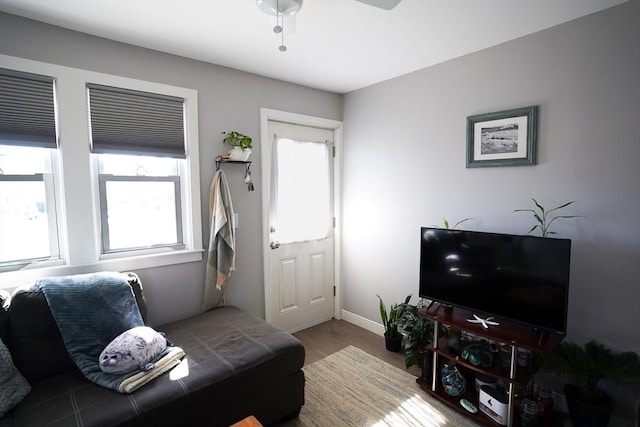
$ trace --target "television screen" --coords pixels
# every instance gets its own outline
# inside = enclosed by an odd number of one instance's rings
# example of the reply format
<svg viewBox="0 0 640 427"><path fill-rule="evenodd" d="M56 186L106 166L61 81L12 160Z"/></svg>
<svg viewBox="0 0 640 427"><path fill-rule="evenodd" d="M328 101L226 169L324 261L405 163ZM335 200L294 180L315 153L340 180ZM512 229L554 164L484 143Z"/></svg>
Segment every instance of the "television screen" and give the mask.
<svg viewBox="0 0 640 427"><path fill-rule="evenodd" d="M421 234L419 291L420 297L450 305L461 307L483 314L524 324L533 328L566 334L571 240L550 238L422 227Z"/></svg>

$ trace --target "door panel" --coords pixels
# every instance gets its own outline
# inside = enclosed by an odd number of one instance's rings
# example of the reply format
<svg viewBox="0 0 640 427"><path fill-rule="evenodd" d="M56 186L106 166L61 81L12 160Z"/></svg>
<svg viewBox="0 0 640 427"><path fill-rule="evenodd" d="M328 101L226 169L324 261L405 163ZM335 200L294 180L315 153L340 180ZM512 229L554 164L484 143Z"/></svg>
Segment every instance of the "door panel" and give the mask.
<svg viewBox="0 0 640 427"><path fill-rule="evenodd" d="M279 302L271 305L267 318L273 325L292 332L329 320L334 316L334 242L332 222L333 212L333 172L332 157L333 131L269 121L268 126L270 147L262 147L271 154L269 187L269 228L268 283L266 287L269 300ZM326 217L318 217L319 229L309 222L316 212L304 208L319 206L327 210ZM291 227L291 221L299 221L303 225L300 238L296 238L296 227ZM327 175L326 188L319 188L317 178L319 173ZM318 204L318 197L326 197L327 205ZM326 162L325 170L318 171L317 166ZM311 234L305 232L312 229L316 230ZM285 191L289 196L282 196Z"/></svg>

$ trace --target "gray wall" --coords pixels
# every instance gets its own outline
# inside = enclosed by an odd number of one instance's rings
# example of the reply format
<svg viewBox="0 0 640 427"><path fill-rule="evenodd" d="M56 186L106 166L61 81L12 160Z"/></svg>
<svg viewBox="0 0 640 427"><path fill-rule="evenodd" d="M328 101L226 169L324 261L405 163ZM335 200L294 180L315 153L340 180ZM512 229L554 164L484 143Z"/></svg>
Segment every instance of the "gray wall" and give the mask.
<svg viewBox="0 0 640 427"><path fill-rule="evenodd" d="M209 231L208 216L209 188L215 169L214 158L228 150L221 142L220 132L234 129L254 137L252 176L256 188L256 192L247 192L244 182L244 168L225 166L235 209L239 214L240 227L237 231L237 270L228 281L227 302L239 306L260 317L264 317L264 291L261 232L261 182L260 149L260 108L264 107L338 120L342 119L341 99L339 95L282 82L226 68L99 38L7 14L0 13L0 53L55 64L194 89L199 91L199 121L203 240L207 244ZM143 282L149 308L149 320L151 324L159 324L192 315L200 311L204 280L204 262L199 262L137 271Z"/></svg>
<svg viewBox="0 0 640 427"><path fill-rule="evenodd" d="M454 222L467 217L475 218L461 227L476 230L525 234L534 223L529 215L512 213L514 209L532 207L531 196L550 207L571 200L578 200L565 213L582 215L587 218L556 222L559 235L573 240L568 328L568 340L582 342L594 338L617 349L640 352L640 113L640 3L633 1L535 34L347 94L344 99L345 139L343 205L344 214L343 271L345 310L379 323L377 292L389 304L412 294L418 299L419 226L442 225L443 216ZM466 116L539 104L538 164L533 167L465 168Z"/></svg>

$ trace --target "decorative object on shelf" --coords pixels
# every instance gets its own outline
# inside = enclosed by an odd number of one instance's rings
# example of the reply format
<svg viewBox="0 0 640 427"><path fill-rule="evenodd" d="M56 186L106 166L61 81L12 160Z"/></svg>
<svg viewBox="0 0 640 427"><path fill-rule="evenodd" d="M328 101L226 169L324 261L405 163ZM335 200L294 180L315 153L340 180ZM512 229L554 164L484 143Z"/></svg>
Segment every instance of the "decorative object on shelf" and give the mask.
<svg viewBox="0 0 640 427"><path fill-rule="evenodd" d="M547 387L540 387L538 393L536 401L538 408L538 415L542 418L550 418L553 414L553 402L550 389Z"/></svg>
<svg viewBox="0 0 640 427"><path fill-rule="evenodd" d="M512 212L528 212L532 213L537 223L527 232L530 233L537 229L540 230L542 237L547 237L551 235L556 235L558 233L548 230L552 223L559 219L583 218L579 215L558 215L551 217L550 214L560 210L576 202L575 200L564 203L551 209L547 209L533 198L531 198L535 205L536 209L517 209Z"/></svg>
<svg viewBox="0 0 640 427"><path fill-rule="evenodd" d="M466 346L462 352L461 356L464 360L468 360L472 364L475 366L490 367L493 365L494 360L492 352L488 343L484 342L478 342Z"/></svg>
<svg viewBox="0 0 640 427"><path fill-rule="evenodd" d="M479 409L497 423L501 425L509 425L508 414L509 400L507 394L496 388L494 388L484 385L480 387L479 402Z"/></svg>
<svg viewBox="0 0 640 427"><path fill-rule="evenodd" d="M496 388L497 386L497 379L494 377L484 374L480 372L476 372L475 375L475 387L478 392L479 392L481 386L486 385L490 387Z"/></svg>
<svg viewBox="0 0 640 427"><path fill-rule="evenodd" d="M468 400L463 398L464 399L460 399L460 403L462 407L466 410L471 413L477 413L477 408L473 403Z"/></svg>
<svg viewBox="0 0 640 427"><path fill-rule="evenodd" d="M515 109L483 114L467 116L467 150L466 167L513 166L530 166L536 164L537 120L538 106L530 106Z"/></svg>
<svg viewBox="0 0 640 427"><path fill-rule="evenodd" d="M522 427L536 427L538 424L538 406L536 402L530 399L523 399L521 403L520 410L520 423Z"/></svg>
<svg viewBox="0 0 640 427"><path fill-rule="evenodd" d="M222 142L232 147L227 156L223 156L224 160L243 161L247 161L252 151L252 138L248 136L235 131L234 131L220 133L225 136Z"/></svg>
<svg viewBox="0 0 640 427"><path fill-rule="evenodd" d="M505 344L504 344L500 346L499 353L499 358L500 364L504 367L509 367L511 364L511 353L512 349L511 345Z"/></svg>
<svg viewBox="0 0 640 427"><path fill-rule="evenodd" d="M447 326L445 331L445 335L447 339L447 348L450 353L456 355L460 354L462 334L460 329L449 326Z"/></svg>
<svg viewBox="0 0 640 427"><path fill-rule="evenodd" d="M529 350L523 349L518 349L517 356L517 360L518 366L523 367L528 367L530 363L531 357L531 353Z"/></svg>
<svg viewBox="0 0 640 427"><path fill-rule="evenodd" d="M444 363L441 372L441 381L447 394L454 397L462 395L466 390L466 381L464 376L459 371L453 360L447 363Z"/></svg>
<svg viewBox="0 0 640 427"><path fill-rule="evenodd" d="M402 311L401 304L392 304L388 312L386 306L381 297L377 295L379 299L379 309L384 328L385 345L387 350L394 352L401 350L402 336L398 330L398 321ZM408 303L412 295L408 295L403 304L408 304Z"/></svg>
<svg viewBox="0 0 640 427"><path fill-rule="evenodd" d="M563 342L553 351L541 357L539 361L542 370L566 377L569 383L564 386L564 390L570 417L574 425L587 425L595 427L607 425L616 404L611 396L597 387L600 380L607 379L620 384L640 384L640 356L634 352L613 353L609 348L593 340L582 346L568 342Z"/></svg>
<svg viewBox="0 0 640 427"><path fill-rule="evenodd" d="M408 368L416 364L422 366L422 358L425 357L427 344L431 343L432 335L433 321L419 314L420 306L409 304L407 300L405 303L400 305L400 316L398 320L398 326L401 332L405 336L404 343L405 366Z"/></svg>
<svg viewBox="0 0 640 427"><path fill-rule="evenodd" d="M490 325L491 326L495 326L499 325L499 322L493 321L494 317L493 316L485 318L481 318L475 314L473 314L473 319L467 319L467 322L472 323L476 323L480 324L486 329L488 329Z"/></svg>

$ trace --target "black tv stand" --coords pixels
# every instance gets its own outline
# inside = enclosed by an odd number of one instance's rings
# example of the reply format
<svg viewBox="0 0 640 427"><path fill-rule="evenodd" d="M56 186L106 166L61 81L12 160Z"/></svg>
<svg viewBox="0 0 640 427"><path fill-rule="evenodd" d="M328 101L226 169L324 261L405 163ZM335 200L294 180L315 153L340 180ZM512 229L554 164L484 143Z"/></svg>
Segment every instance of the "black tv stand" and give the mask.
<svg viewBox="0 0 640 427"><path fill-rule="evenodd" d="M539 336L539 338L537 344L540 348L544 342L547 336L547 332L543 330L541 330Z"/></svg>
<svg viewBox="0 0 640 427"><path fill-rule="evenodd" d="M441 360L452 361L468 370L493 377L504 382L508 390L508 409L506 425L510 427L517 423L514 414L516 410L514 402L515 387L525 387L535 373L531 366L526 367L518 366L516 358L519 349L524 349L537 353L546 353L551 351L563 340L562 336L500 319L500 325L486 329L481 323L470 323L466 320L473 317L473 313L469 310L441 305L420 308L419 314L434 321L433 342L426 348L430 353L431 362L430 373L427 377L419 377L416 381L423 390L468 417L482 424L492 426L498 425L481 411L473 414L466 411L460 404L460 399L464 398L477 406L480 402L475 387L467 385L467 389L463 395L455 397L449 396L441 385L439 365ZM498 363L489 367L477 366L449 351L446 337L438 336L439 323L468 332L478 337L488 339L501 344L510 350L510 365L506 367Z"/></svg>
<svg viewBox="0 0 640 427"><path fill-rule="evenodd" d="M435 300L431 300L431 301L426 308L427 311L432 307L435 302L436 304L436 301Z"/></svg>

